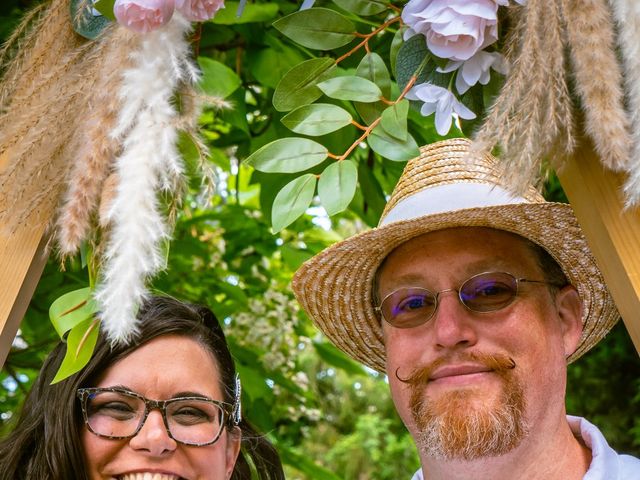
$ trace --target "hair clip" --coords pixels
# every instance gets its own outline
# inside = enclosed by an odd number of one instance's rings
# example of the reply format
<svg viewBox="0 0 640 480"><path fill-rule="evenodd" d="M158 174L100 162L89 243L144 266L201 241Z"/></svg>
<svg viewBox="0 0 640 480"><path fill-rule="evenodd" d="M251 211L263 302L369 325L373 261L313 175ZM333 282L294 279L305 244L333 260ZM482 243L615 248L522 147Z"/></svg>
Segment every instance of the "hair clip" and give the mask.
<svg viewBox="0 0 640 480"><path fill-rule="evenodd" d="M234 404L232 414L232 419L234 424L237 425L241 422L242 418L241 409L241 383L240 378L238 373L236 373L235 379L234 400Z"/></svg>

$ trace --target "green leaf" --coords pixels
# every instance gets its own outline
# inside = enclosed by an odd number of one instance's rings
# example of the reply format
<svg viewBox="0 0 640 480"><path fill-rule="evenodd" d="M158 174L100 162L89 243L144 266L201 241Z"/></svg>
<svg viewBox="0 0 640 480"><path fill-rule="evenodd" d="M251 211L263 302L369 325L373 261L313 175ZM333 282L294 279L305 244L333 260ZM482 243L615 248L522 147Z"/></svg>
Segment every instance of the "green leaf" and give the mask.
<svg viewBox="0 0 640 480"><path fill-rule="evenodd" d="M313 344L320 358L330 365L341 369L350 374L357 375L361 375L365 373L364 367L353 360L332 344L328 342L315 341Z"/></svg>
<svg viewBox="0 0 640 480"><path fill-rule="evenodd" d="M314 254L308 250L302 250L293 246L290 244L285 244L280 248L280 252L283 260L291 271L295 271L306 261L310 259Z"/></svg>
<svg viewBox="0 0 640 480"><path fill-rule="evenodd" d="M350 124L352 120L351 114L339 106L323 103L302 106L294 110L281 119L282 123L296 133L314 136L324 135L330 133Z"/></svg>
<svg viewBox="0 0 640 480"><path fill-rule="evenodd" d="M373 82L380 87L383 97L390 98L391 93L391 79L387 68L381 57L376 53L368 53L361 61L356 71L357 75ZM379 102L367 103L355 102L355 106L358 113L366 124L370 124L378 118L387 106L384 102L378 101Z"/></svg>
<svg viewBox="0 0 640 480"><path fill-rule="evenodd" d="M404 31L406 31L406 27L402 27L397 30L393 38L391 43L389 56L391 68L392 71L396 72L396 66L397 58L399 51L401 47L404 43L403 36Z"/></svg>
<svg viewBox="0 0 640 480"><path fill-rule="evenodd" d="M233 106L233 108L222 110L219 115L219 118L242 131L249 137L250 135L247 119L247 109L245 100L246 96L246 90L241 87L235 90L234 92L227 96L228 99Z"/></svg>
<svg viewBox="0 0 640 480"><path fill-rule="evenodd" d="M270 173L294 173L303 171L319 164L327 158L328 151L324 146L310 139L290 137L276 140L262 147L245 160L245 163L260 171Z"/></svg>
<svg viewBox="0 0 640 480"><path fill-rule="evenodd" d="M278 232L289 225L304 213L311 203L314 195L316 183L316 176L313 174L305 174L288 183L278 194L275 199L272 209L272 227L274 232Z"/></svg>
<svg viewBox="0 0 640 480"><path fill-rule="evenodd" d="M329 97L341 100L346 100L364 102L376 102L381 98L382 93L379 87L374 83L369 80L356 76L341 76L326 80L318 84L318 88Z"/></svg>
<svg viewBox="0 0 640 480"><path fill-rule="evenodd" d="M294 49L281 45L280 48L267 48L258 50L252 49L247 52L247 61L251 73L259 83L268 87L275 89L279 82L290 69L305 59Z"/></svg>
<svg viewBox="0 0 640 480"><path fill-rule="evenodd" d="M426 82L429 70L435 70L435 66L432 65L433 61L427 47L425 39L423 35L415 35L403 43L399 50L396 61L396 78L398 85L401 90L406 86L412 76L416 74L426 57L429 57L428 62L420 72L417 78L416 84L418 84Z"/></svg>
<svg viewBox="0 0 640 480"><path fill-rule="evenodd" d="M317 84L330 76L332 71L335 67L334 60L328 57L309 59L297 65L287 72L277 85L273 97L273 104L276 110L283 112L289 111L299 106L310 104L322 95L322 91L318 88Z"/></svg>
<svg viewBox="0 0 640 480"><path fill-rule="evenodd" d="M347 11L363 16L375 15L382 12L388 8L389 8L389 2L382 0L333 0L335 4Z"/></svg>
<svg viewBox="0 0 640 480"><path fill-rule="evenodd" d="M367 141L372 150L384 157L394 161L407 161L419 155L419 148L413 137L407 134L407 140L401 141L391 136L387 133L378 125L367 139Z"/></svg>
<svg viewBox="0 0 640 480"><path fill-rule="evenodd" d="M92 317L78 324L72 328L68 336L65 356L51 384L55 384L81 370L90 360L94 350L98 338L100 321Z"/></svg>
<svg viewBox="0 0 640 480"><path fill-rule="evenodd" d="M274 22L273 26L287 37L306 47L319 50L330 50L338 48L347 44L355 38L356 26L343 15L333 10L322 8L311 8L304 10L299 10Z"/></svg>
<svg viewBox="0 0 640 480"><path fill-rule="evenodd" d="M316 480L342 480L341 478L322 466L318 465L310 458L308 454L301 454L294 451L294 450L283 443L278 443L278 451L282 458L283 463L287 464L304 474L308 478Z"/></svg>
<svg viewBox="0 0 640 480"><path fill-rule="evenodd" d="M371 81L377 85L385 97L389 99L391 92L391 80L389 72L385 63L381 56L374 52L369 52L363 57L356 70L356 75Z"/></svg>
<svg viewBox="0 0 640 480"><path fill-rule="evenodd" d="M362 195L363 199L363 207L361 216L365 222L372 227L376 226L386 204L386 200L384 192L378 180L366 162L360 162L358 166L358 175L360 187L359 191Z"/></svg>
<svg viewBox="0 0 640 480"><path fill-rule="evenodd" d="M241 84L241 79L228 67L222 63L207 57L199 57L198 62L201 68L203 76L200 85L201 89L207 94L217 96L224 98L228 96L236 90Z"/></svg>
<svg viewBox="0 0 640 480"><path fill-rule="evenodd" d="M226 1L224 9L218 11L212 21L213 23L227 25L241 24L257 22L269 22L277 17L279 9L278 4L274 2L264 3L247 3L240 18L236 14L238 8L239 2L235 1Z"/></svg>
<svg viewBox="0 0 640 480"><path fill-rule="evenodd" d="M97 311L97 305L93 299L91 289L87 287L67 293L56 299L52 304L49 310L49 318L60 338L63 338L64 334L79 324L94 316Z"/></svg>
<svg viewBox="0 0 640 480"><path fill-rule="evenodd" d="M98 0L94 3L93 7L105 17L112 21L116 21L114 12L114 8L115 0ZM83 0L75 0L79 3Z"/></svg>
<svg viewBox="0 0 640 480"><path fill-rule="evenodd" d="M330 216L340 212L347 208L354 196L357 184L357 166L350 160L342 160L330 164L323 172L320 177L318 184L318 192L322 205Z"/></svg>
<svg viewBox="0 0 640 480"><path fill-rule="evenodd" d="M381 122L380 125L385 132L391 136L403 142L407 140L408 133L407 128L407 118L409 107L409 100L404 99L397 103L388 107L382 114Z"/></svg>
<svg viewBox="0 0 640 480"><path fill-rule="evenodd" d="M102 0L101 5L104 10L109 12L109 5L102 5L110 3L110 15L106 15L98 10L103 16L94 16L92 12L92 5L84 0L72 0L70 3L70 14L74 31L80 35L90 40L95 40L110 23L115 18L113 14L113 1ZM80 8L83 11L79 12Z"/></svg>

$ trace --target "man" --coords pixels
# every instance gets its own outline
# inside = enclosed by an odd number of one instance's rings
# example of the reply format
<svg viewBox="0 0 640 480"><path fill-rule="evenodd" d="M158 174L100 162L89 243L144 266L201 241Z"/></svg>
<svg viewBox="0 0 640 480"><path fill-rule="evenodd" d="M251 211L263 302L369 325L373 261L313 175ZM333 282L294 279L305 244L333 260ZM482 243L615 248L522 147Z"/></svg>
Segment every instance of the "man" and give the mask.
<svg viewBox="0 0 640 480"><path fill-rule="evenodd" d="M609 480L640 479L640 460L613 452L598 429L582 418L565 416L566 365L594 346L618 320L618 313L569 205L546 202L533 187L519 197L510 193L494 157L470 154L468 141L456 138L423 148L421 156L409 162L389 201L378 227L333 246L301 266L292 283L298 300L314 321L339 348L363 363L388 375L393 402L418 447L422 467L413 479L480 479Z"/></svg>

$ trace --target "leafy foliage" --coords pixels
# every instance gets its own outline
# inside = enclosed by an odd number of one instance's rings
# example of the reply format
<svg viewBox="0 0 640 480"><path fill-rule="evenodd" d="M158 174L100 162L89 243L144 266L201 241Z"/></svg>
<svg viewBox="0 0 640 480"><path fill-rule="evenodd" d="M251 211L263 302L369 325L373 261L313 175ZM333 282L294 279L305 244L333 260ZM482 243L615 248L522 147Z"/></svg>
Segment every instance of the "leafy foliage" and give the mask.
<svg viewBox="0 0 640 480"><path fill-rule="evenodd" d="M230 2L212 21L202 25L199 48L203 92L226 96L234 105L232 112L205 111L200 122L211 156L202 164L196 144L184 137L180 145L190 173L189 194L179 214L168 258L168 269L152 284L155 291L210 305L223 322L242 378L244 405L249 419L272 438L286 463L288 479L385 479L408 478L419 464L412 442L395 413L384 378L364 369L327 342L300 310L288 286L294 271L303 261L335 241L375 225L407 159L417 154L417 146L437 140L432 118L420 116L401 95L413 75L442 82L435 72L436 60L427 56L419 43L402 42L395 8L383 0L339 0L322 2L309 13L298 12L298 3L283 1L248 3L241 17L236 16L238 2ZM640 423L635 413L640 405L640 362L624 329L619 327L592 352L569 367L568 411L586 415L602 427L614 449L640 454ZM6 431L47 352L58 339L49 321L48 307L61 295L87 286L87 273L77 260L66 265L64 272L53 258L44 272L1 376L0 409L1 428ZM27 3L9 0L0 7L0 31L5 37ZM330 41L318 33L314 49L294 40L313 35L304 29L319 26L331 30ZM552 179L548 189L555 200L561 192L558 182ZM199 162L209 175L196 174ZM325 19L342 18L335 26ZM355 84L364 86L362 91L352 91Z"/></svg>

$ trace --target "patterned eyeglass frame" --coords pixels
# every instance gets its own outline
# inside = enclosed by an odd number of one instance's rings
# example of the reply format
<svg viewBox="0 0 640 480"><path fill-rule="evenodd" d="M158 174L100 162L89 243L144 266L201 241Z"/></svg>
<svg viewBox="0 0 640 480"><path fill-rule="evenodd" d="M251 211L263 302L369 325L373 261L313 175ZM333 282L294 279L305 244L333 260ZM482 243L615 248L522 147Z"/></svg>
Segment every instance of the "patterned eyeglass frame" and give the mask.
<svg viewBox="0 0 640 480"><path fill-rule="evenodd" d="M94 388L78 388L76 395L80 401L84 420L88 430L95 435L102 438L113 439L124 439L131 438L137 435L142 428L150 412L155 409L160 410L168 437L181 444L192 446L205 446L214 444L218 441L225 427L232 427L237 426L234 406L227 403L218 401L205 397L179 397L166 400L154 400L148 399L140 394L124 389L115 387L105 388L96 387ZM145 411L136 429L131 435L123 436L113 436L101 434L93 430L89 422L89 416L87 410L87 401L92 394L102 392L110 392L126 394L142 400L145 406ZM201 443L191 443L182 441L175 438L170 430L166 413L166 409L167 405L184 400L192 400L205 401L214 404L220 408L223 416L220 430L212 441Z"/></svg>

